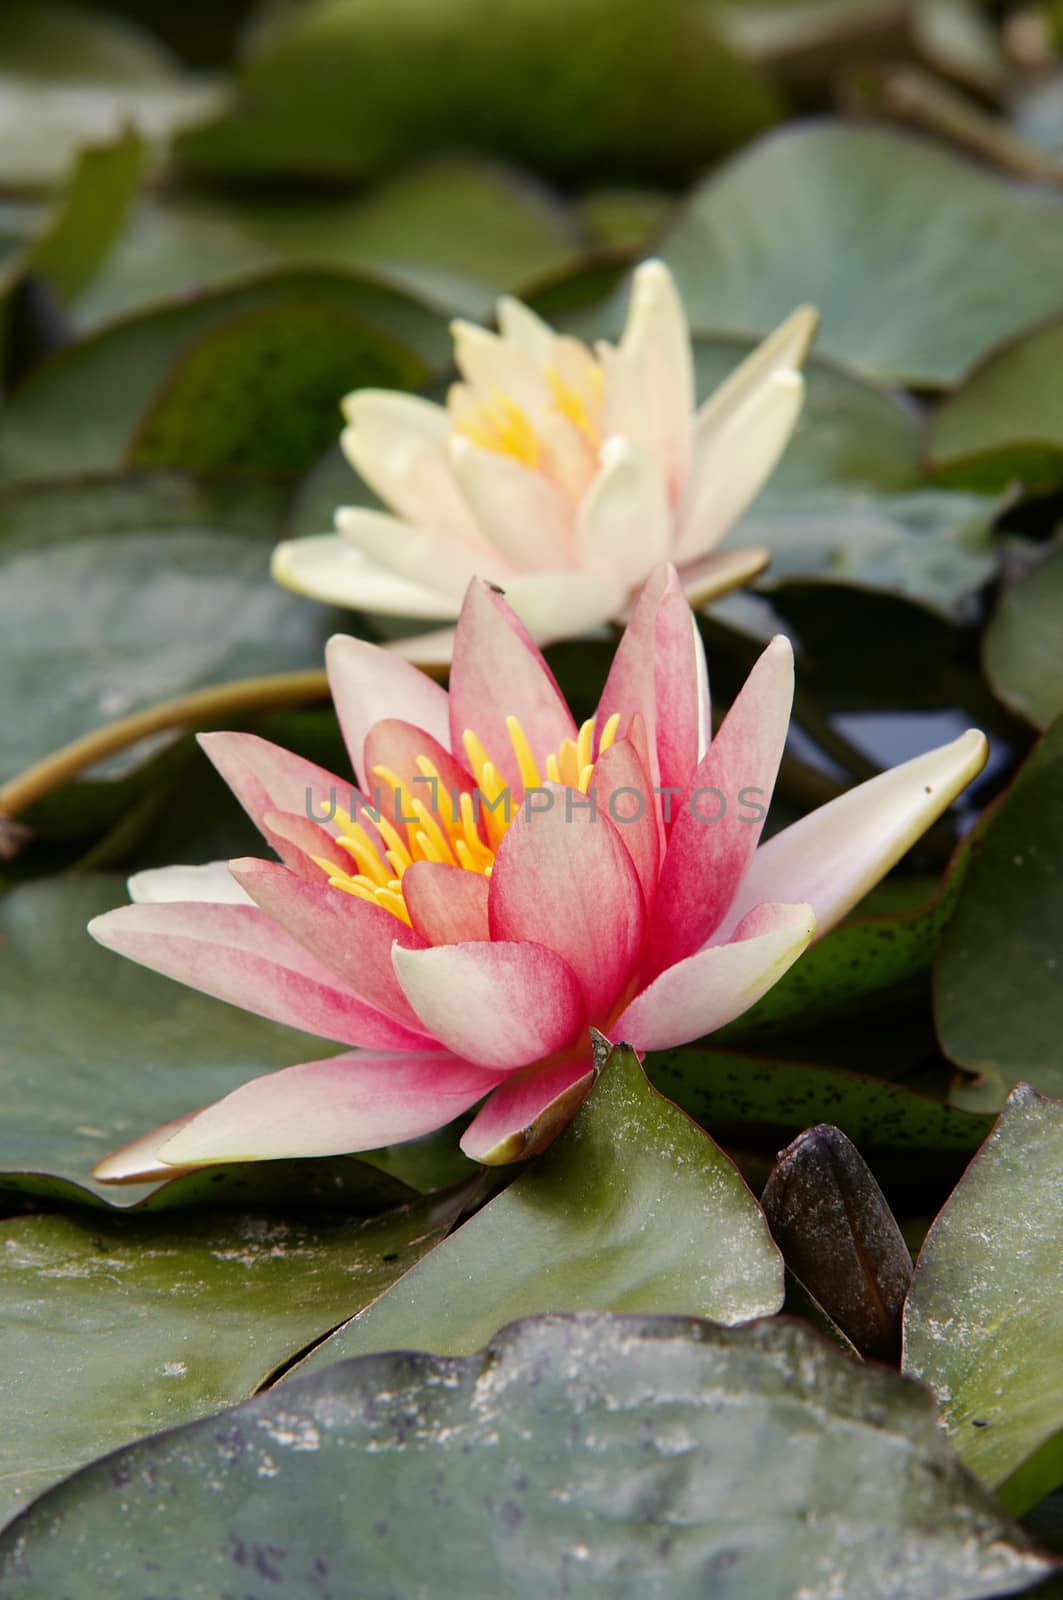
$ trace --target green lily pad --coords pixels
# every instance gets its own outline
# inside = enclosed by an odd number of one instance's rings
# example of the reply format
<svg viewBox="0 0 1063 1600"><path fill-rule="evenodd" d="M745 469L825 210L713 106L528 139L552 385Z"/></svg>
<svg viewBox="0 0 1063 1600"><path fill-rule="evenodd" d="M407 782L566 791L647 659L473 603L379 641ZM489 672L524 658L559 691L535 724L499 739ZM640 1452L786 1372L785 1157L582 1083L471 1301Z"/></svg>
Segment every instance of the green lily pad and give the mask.
<svg viewBox="0 0 1063 1600"><path fill-rule="evenodd" d="M83 329L145 304L177 296L192 282L200 292L281 263L371 271L401 289L467 315L488 315L495 295L565 271L580 258L575 225L557 199L526 174L494 165L450 158L392 177L364 195L323 197L312 192L284 196L229 194L224 199L188 191L144 197L124 238L101 275L77 304L76 320Z"/></svg>
<svg viewBox="0 0 1063 1600"><path fill-rule="evenodd" d="M276 11L255 31L237 81L238 103L212 124L181 139L180 154L191 167L214 174L364 178L426 152L445 148L484 151L557 174L602 170L628 177L680 174L765 127L777 113L776 99L764 77L729 46L714 25L713 4L663 0L650 13L639 0L576 0L563 10L537 0L512 0L502 9L479 0L452 0L445 6L427 6L417 0L311 0L295 9ZM668 116L646 114L666 104Z"/></svg>
<svg viewBox="0 0 1063 1600"><path fill-rule="evenodd" d="M1063 1332L1063 1297L1060 1293L1060 1264L1063 1253L1063 1102L1040 1096L1024 1083L1011 1094L994 1130L933 1225L919 1256L905 1312L904 1368L936 1391L952 1445L961 1459L987 1483L1014 1515L1028 1510L1063 1481L1063 1389L1059 1383Z"/></svg>
<svg viewBox="0 0 1063 1600"><path fill-rule="evenodd" d="M1063 857L1063 721L1057 721L1046 733L1003 798L993 809L972 844L969 868L952 918L942 938L934 975L934 1016L943 1050L958 1065L983 1077L982 1091L975 1103L985 1110L986 1091L998 1107L1016 1081L1025 1079L1046 1093L1063 1092L1063 980Z"/></svg>
<svg viewBox="0 0 1063 1600"><path fill-rule="evenodd" d="M588 1101L546 1153L390 1292L312 1353L300 1373L352 1355L393 1348L421 1348L454 1355L472 1351L509 1319L542 1311L591 1310L690 1311L729 1325L780 1309L783 1298L782 1264L756 1203L729 1159L685 1114L653 1091L629 1046L614 1048Z"/></svg>
<svg viewBox="0 0 1063 1600"><path fill-rule="evenodd" d="M949 387L990 346L1063 307L1063 199L1053 193L1021 188L935 145L894 132L826 123L788 129L764 139L695 189L660 249L675 274L693 325L698 332L766 333L803 300L819 305L823 319L818 349L861 372L916 386Z"/></svg>
<svg viewBox="0 0 1063 1600"><path fill-rule="evenodd" d="M199 1416L253 1393L282 1364L383 1290L445 1234L460 1202L451 1195L366 1222L304 1221L249 1214L164 1219L34 1216L4 1220L4 1272L0 1292L0 1357L6 1377L0 1445L0 1522L5 1521L37 1494L82 1464L130 1440Z"/></svg>
<svg viewBox="0 0 1063 1600"><path fill-rule="evenodd" d="M648 1054L645 1065L651 1082L695 1119L728 1142L754 1138L759 1142L781 1142L812 1124L829 1121L843 1130L863 1151L974 1151L992 1126L992 1116L951 1106L906 1086L826 1066L703 1047L690 1047Z"/></svg>
<svg viewBox="0 0 1063 1600"><path fill-rule="evenodd" d="M366 329L359 345L368 362L347 364L334 401L363 381L380 382L386 371L394 383L421 382L431 366L447 360L451 346L443 319L408 296L353 274L283 269L171 303L107 325L38 366L11 397L0 426L0 483L65 473L115 471L125 464L141 421L164 392L167 380L200 339L241 317L272 312L282 320L296 308L313 307L345 329L353 317ZM241 392L241 406L252 415L258 395ZM333 426L338 430L341 418L336 408Z"/></svg>
<svg viewBox="0 0 1063 1600"><path fill-rule="evenodd" d="M1007 502L1003 498L928 488L892 495L834 484L804 494L789 492L774 481L729 534L723 546L763 545L771 549L772 563L757 588L769 594L788 583L809 581L864 588L913 601L956 623L970 623L978 617L978 595L997 569L991 539L994 522Z"/></svg>
<svg viewBox="0 0 1063 1600"><path fill-rule="evenodd" d="M982 640L983 664L992 689L1006 706L1042 730L1063 712L1063 649L1060 644L1063 627L1063 541L1047 553L1044 560L1003 593Z"/></svg>
<svg viewBox="0 0 1063 1600"><path fill-rule="evenodd" d="M774 1600L831 1593L881 1600L974 1600L1028 1589L1052 1567L954 1459L937 1429L927 1393L882 1368L861 1366L797 1323L768 1323L731 1331L685 1318L584 1315L531 1319L506 1330L480 1354L458 1361L402 1352L349 1361L267 1393L225 1414L137 1444L65 1482L15 1523L0 1542L0 1569L10 1600L52 1600L85 1571L114 1600L164 1593L401 1595L406 1600L465 1594L536 1600L545 1595L625 1600L739 1595Z"/></svg>
<svg viewBox="0 0 1063 1600"><path fill-rule="evenodd" d="M329 1054L331 1045L255 1017L158 976L97 946L85 931L88 919L127 900L124 883L117 875L94 878L48 880L19 888L0 900L0 984L5 1022L0 1038L0 1100L5 1108L0 1130L0 1171L52 1173L114 1196L114 1190L90 1184L89 1170L103 1155L141 1133L212 1101L258 1073Z"/></svg>
<svg viewBox="0 0 1063 1600"><path fill-rule="evenodd" d="M115 1210L131 1215L167 1213L173 1211L250 1212L316 1219L328 1214L369 1217L418 1198L418 1190L376 1166L352 1157L339 1157L310 1160L282 1160L221 1166L190 1172L161 1183L145 1195L142 1185L110 1186L104 1198L103 1185L89 1188L68 1179L43 1173L0 1172L0 1202L9 1211L37 1211L72 1207Z"/></svg>
<svg viewBox="0 0 1063 1600"><path fill-rule="evenodd" d="M145 31L116 17L58 0L8 0L0 17L0 185L6 188L48 187L62 180L81 146L115 139L131 126L151 141L163 141L179 128L197 122L216 109L222 97L219 84L179 74L170 55Z"/></svg>
<svg viewBox="0 0 1063 1600"><path fill-rule="evenodd" d="M928 460L932 471L948 482L993 491L1019 481L1029 494L1048 493L1063 481L1063 319L1057 319L1021 335L986 357L936 412L929 431Z"/></svg>
<svg viewBox="0 0 1063 1600"><path fill-rule="evenodd" d="M359 386L409 388L423 379L424 369L417 357L343 306L295 303L245 312L207 331L184 353L142 419L128 451L133 466L176 467L207 473L230 471L295 475L308 469L336 434L340 403L356 373Z"/></svg>
<svg viewBox="0 0 1063 1600"><path fill-rule="evenodd" d="M332 630L332 613L281 591L269 578L270 525L248 532L248 517L185 480L131 478L124 483L65 481L0 497L0 669L20 716L6 718L0 741L0 771L5 777L103 723L176 694L260 673L321 666L323 641Z"/></svg>

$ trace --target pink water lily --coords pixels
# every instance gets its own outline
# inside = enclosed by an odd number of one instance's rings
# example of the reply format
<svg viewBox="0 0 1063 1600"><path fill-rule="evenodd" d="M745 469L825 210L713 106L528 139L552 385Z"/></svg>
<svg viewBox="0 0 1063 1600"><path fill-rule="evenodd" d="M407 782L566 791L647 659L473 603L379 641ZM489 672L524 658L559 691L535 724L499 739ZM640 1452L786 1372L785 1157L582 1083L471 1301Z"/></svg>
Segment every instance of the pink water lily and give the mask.
<svg viewBox="0 0 1063 1600"><path fill-rule="evenodd" d="M282 543L273 554L277 581L314 598L373 612L453 623L472 575L504 584L509 602L539 643L572 636L607 620L626 617L635 594L658 563L672 560L693 603L703 603L749 581L767 562L760 547L716 548L767 481L797 424L805 391L800 369L816 329L816 312L801 306L696 409L691 339L682 303L666 265L650 260L635 270L628 321L618 343L590 346L558 334L527 307L507 296L498 303L498 334L462 321L454 323L455 361L461 376L443 406L392 391L359 390L346 398L343 448L353 467L388 509L344 507L336 513L336 532ZM393 642L393 647L422 663L449 661L454 627Z"/></svg>
<svg viewBox="0 0 1063 1600"><path fill-rule="evenodd" d="M169 1124L101 1162L98 1177L121 1182L207 1163L362 1151L422 1135L480 1104L461 1141L467 1154L489 1164L519 1159L545 1146L592 1087L590 1027L645 1050L684 1044L728 1023L754 1002L889 869L984 764L987 742L977 731L868 781L763 843L759 842L787 732L793 689L792 649L782 636L767 646L711 743L708 690L700 638L674 568L661 566L644 588L614 659L595 718L578 728L542 656L499 592L477 579L470 585L459 619L449 693L399 657L356 638L334 637L327 650L331 689L359 788L257 737L232 732L205 735L202 744L279 857L143 873L130 882L135 903L96 918L90 930L101 943L178 980L259 1014L355 1048L255 1079L207 1109Z"/></svg>

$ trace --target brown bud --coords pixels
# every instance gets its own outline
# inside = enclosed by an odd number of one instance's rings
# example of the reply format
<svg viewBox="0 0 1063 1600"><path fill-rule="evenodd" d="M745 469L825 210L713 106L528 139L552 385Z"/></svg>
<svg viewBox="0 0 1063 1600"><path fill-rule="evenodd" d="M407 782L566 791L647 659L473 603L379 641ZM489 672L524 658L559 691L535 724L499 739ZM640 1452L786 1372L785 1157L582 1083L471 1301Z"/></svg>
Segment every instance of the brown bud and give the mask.
<svg viewBox="0 0 1063 1600"><path fill-rule="evenodd" d="M911 1256L895 1219L875 1179L856 1147L838 1128L823 1123L803 1132L779 1156L760 1199L769 1225L791 1271L863 1355L890 1362L899 1359L902 1309L912 1271Z"/></svg>

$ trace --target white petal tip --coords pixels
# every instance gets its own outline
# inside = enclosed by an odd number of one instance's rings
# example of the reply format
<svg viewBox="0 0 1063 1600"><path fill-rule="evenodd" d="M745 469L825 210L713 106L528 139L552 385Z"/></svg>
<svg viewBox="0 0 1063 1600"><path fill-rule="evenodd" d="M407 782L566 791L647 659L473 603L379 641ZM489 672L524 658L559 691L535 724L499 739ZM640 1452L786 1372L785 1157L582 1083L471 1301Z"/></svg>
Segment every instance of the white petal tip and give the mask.
<svg viewBox="0 0 1063 1600"><path fill-rule="evenodd" d="M635 267L634 278L638 284L654 288L665 286L670 289L675 285L671 271L664 261L657 257L651 257L644 260Z"/></svg>
<svg viewBox="0 0 1063 1600"><path fill-rule="evenodd" d="M800 362L804 360L817 334L821 321L819 309L811 304L803 304L794 311L783 326L789 329L796 342L795 361Z"/></svg>
<svg viewBox="0 0 1063 1600"><path fill-rule="evenodd" d="M968 783L982 771L988 759L990 748L988 738L981 729L967 729L950 747L960 760L965 776L963 782Z"/></svg>

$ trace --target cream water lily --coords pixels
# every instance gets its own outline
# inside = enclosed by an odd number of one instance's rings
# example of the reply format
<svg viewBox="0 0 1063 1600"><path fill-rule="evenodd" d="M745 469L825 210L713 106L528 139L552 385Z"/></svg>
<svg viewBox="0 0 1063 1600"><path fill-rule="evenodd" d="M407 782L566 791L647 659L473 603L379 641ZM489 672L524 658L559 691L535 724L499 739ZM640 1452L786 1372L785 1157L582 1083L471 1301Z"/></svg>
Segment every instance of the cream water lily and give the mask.
<svg viewBox="0 0 1063 1600"><path fill-rule="evenodd" d="M348 396L342 445L353 467L389 510L339 509L335 533L282 543L274 552L273 573L281 583L315 598L368 611L452 623L469 580L476 574L504 585L509 602L539 643L569 636L628 613L634 593L660 561L673 561L691 601L699 604L750 580L768 560L761 548L715 549L772 473L798 419L805 393L800 368L816 328L815 311L801 307L696 410L691 344L683 308L667 267L651 260L636 270L627 325L617 346L599 343L593 350L572 338L559 336L528 308L508 297L498 304L499 334L462 321L454 324L455 360L461 376L444 406L398 392L363 390ZM450 659L452 627L395 644L424 663Z"/></svg>
<svg viewBox="0 0 1063 1600"><path fill-rule="evenodd" d="M121 1182L194 1164L361 1151L417 1137L478 1106L461 1142L467 1154L487 1164L519 1159L545 1146L592 1087L591 1027L644 1051L689 1042L731 1021L776 982L815 937L833 926L894 863L985 763L987 741L977 731L868 781L760 844L790 718L794 660L785 637L768 645L713 738L701 639L674 568L660 567L644 588L620 643L595 717L578 728L541 654L502 596L479 579L470 584L458 623L449 693L402 658L361 640L337 636L328 645L329 678L357 787L248 733L209 733L201 743L279 857L146 872L130 881L135 903L96 918L90 930L101 943L167 975L246 1009L354 1048L252 1080L213 1106L166 1126L101 1162L98 1177Z"/></svg>

